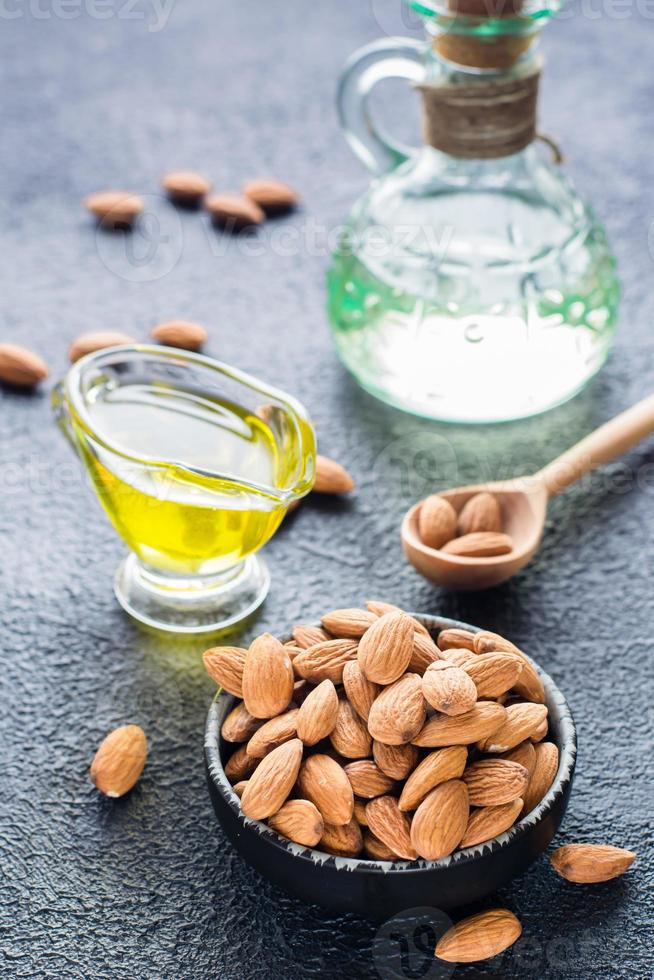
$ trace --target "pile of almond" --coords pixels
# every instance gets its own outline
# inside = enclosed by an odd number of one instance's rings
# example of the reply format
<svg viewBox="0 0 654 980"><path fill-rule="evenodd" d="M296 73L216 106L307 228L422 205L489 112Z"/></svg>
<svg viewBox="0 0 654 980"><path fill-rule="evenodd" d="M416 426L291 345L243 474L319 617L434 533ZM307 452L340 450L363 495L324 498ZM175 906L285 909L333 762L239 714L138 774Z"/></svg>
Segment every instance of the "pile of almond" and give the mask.
<svg viewBox="0 0 654 980"><path fill-rule="evenodd" d="M503 531L501 508L496 496L488 492L481 492L472 496L458 513L450 502L443 496L435 494L425 499L421 504L418 516L418 532L422 543L428 547L442 551L447 554L463 557L491 557L509 554L514 548L513 539Z"/></svg>
<svg viewBox="0 0 654 980"><path fill-rule="evenodd" d="M270 827L295 842L341 856L364 856L375 861L438 859L501 835L542 800L557 773L559 753L555 743L546 740L548 725L543 686L535 669L516 646L495 633L445 629L435 642L424 626L400 609L381 602L369 602L366 609L340 609L322 616L322 626L295 626L292 640L283 643L268 634L256 638L249 648L217 647L204 652L204 664L211 677L225 690L240 699L222 723L221 737L234 749L225 761L225 771L248 818L267 821Z"/></svg>

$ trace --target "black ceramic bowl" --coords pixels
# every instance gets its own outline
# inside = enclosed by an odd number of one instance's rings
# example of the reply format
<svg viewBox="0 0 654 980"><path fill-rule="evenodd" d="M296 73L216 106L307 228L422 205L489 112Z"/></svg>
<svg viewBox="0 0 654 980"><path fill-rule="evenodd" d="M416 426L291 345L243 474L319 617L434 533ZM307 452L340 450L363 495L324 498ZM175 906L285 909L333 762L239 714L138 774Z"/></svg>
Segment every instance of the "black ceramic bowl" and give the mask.
<svg viewBox="0 0 654 980"><path fill-rule="evenodd" d="M340 912L349 911L381 919L403 910L423 906L448 909L480 900L525 870L546 848L558 830L566 809L571 788L576 756L576 735L574 723L565 699L552 680L536 666L545 686L550 728L549 739L556 743L560 752L559 769L553 785L540 805L507 832L492 841L459 851L440 861L378 862L362 859L340 858L290 842L260 822L244 817L239 808L239 801L224 773L220 728L235 699L227 695L217 695L208 713L205 736L205 757L210 794L218 818L227 836L245 859L264 876L291 894ZM456 627L478 632L478 628L451 620L412 614L435 634L441 629Z"/></svg>

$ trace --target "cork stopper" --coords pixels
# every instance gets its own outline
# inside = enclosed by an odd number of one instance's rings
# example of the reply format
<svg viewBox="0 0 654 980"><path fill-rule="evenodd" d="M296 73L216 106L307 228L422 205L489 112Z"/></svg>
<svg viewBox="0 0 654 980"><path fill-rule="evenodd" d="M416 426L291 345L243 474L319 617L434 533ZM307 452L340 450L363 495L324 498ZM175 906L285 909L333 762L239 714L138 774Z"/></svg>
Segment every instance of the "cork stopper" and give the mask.
<svg viewBox="0 0 654 980"><path fill-rule="evenodd" d="M434 50L440 57L459 66L487 70L508 70L527 54L535 40L534 36L501 36L492 38L450 33L435 37L433 44Z"/></svg>
<svg viewBox="0 0 654 980"><path fill-rule="evenodd" d="M501 71L510 69L529 52L539 35L532 19L523 15L524 0L447 0L447 16L442 12L434 29L433 47L436 54L455 65L487 71Z"/></svg>

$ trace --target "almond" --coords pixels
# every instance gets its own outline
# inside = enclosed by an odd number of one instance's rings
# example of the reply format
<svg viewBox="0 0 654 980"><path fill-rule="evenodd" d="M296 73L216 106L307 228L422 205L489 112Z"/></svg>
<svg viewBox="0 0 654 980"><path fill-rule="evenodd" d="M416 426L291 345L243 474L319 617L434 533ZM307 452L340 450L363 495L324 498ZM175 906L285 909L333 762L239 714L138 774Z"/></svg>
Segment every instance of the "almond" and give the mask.
<svg viewBox="0 0 654 980"><path fill-rule="evenodd" d="M496 698L510 690L517 681L524 667L524 661L514 654L497 652L485 654L471 658L466 664L464 669L475 685L478 698Z"/></svg>
<svg viewBox="0 0 654 980"><path fill-rule="evenodd" d="M74 363L88 354L101 350L117 346L132 345L137 342L130 335L115 331L99 331L86 333L77 337L71 346L68 353L70 362Z"/></svg>
<svg viewBox="0 0 654 980"><path fill-rule="evenodd" d="M249 181L242 188L243 194L254 202L268 214L275 214L285 212L293 209L299 204L299 197L296 191L287 184L273 178L263 178Z"/></svg>
<svg viewBox="0 0 654 980"><path fill-rule="evenodd" d="M470 816L464 837L459 846L462 849L475 846L493 839L504 833L514 825L521 812L523 803L522 799L518 798L506 804L481 807L473 811Z"/></svg>
<svg viewBox="0 0 654 980"><path fill-rule="evenodd" d="M368 719L368 730L375 740L390 745L401 745L410 742L421 730L425 720L425 710L423 698L421 678L416 674L406 674L394 683L385 688L372 705Z"/></svg>
<svg viewBox="0 0 654 980"><path fill-rule="evenodd" d="M239 743L248 741L261 725L261 721L250 714L245 707L242 702L233 708L226 717L221 728L221 734L222 738L229 742Z"/></svg>
<svg viewBox="0 0 654 980"><path fill-rule="evenodd" d="M469 815L468 793L466 785L460 780L450 780L436 786L426 797L415 812L411 825L411 840L418 854L427 860L438 860L451 854L459 844L463 837L467 826Z"/></svg>
<svg viewBox="0 0 654 980"><path fill-rule="evenodd" d="M248 780L241 799L241 810L248 818L261 820L274 814L281 808L295 784L302 760L303 746L299 739L293 739L274 749L262 760Z"/></svg>
<svg viewBox="0 0 654 980"><path fill-rule="evenodd" d="M428 667L433 663L441 659L440 651L434 642L431 637L427 637L418 633L414 633L413 640L413 647L408 669L411 673L416 673L422 676Z"/></svg>
<svg viewBox="0 0 654 980"><path fill-rule="evenodd" d="M233 791L237 795L239 799L241 798L246 785L247 785L247 780L242 780L232 786Z"/></svg>
<svg viewBox="0 0 654 980"><path fill-rule="evenodd" d="M543 741L547 736L549 729L548 719L546 717L534 730L529 737L532 743L538 743Z"/></svg>
<svg viewBox="0 0 654 980"><path fill-rule="evenodd" d="M440 631L438 636L437 643L440 650L459 649L466 649L472 652L476 652L474 643L475 639L475 634L467 630L455 628L447 628Z"/></svg>
<svg viewBox="0 0 654 980"><path fill-rule="evenodd" d="M386 775L395 780L404 780L416 766L419 758L418 748L410 744L394 746L375 741L373 743L373 757L380 770Z"/></svg>
<svg viewBox="0 0 654 980"><path fill-rule="evenodd" d="M225 775L231 783L236 783L248 779L259 765L260 760L250 757L247 752L245 745L241 745L230 757L224 768Z"/></svg>
<svg viewBox="0 0 654 980"><path fill-rule="evenodd" d="M321 621L325 629L334 637L343 638L359 639L367 630L372 623L376 622L377 617L369 611L355 608L335 610L323 616Z"/></svg>
<svg viewBox="0 0 654 980"><path fill-rule="evenodd" d="M265 219L264 211L256 204L248 198L233 194L214 194L205 200L205 207L215 224L223 227L230 231L236 231L261 225Z"/></svg>
<svg viewBox="0 0 654 980"><path fill-rule="evenodd" d="M161 183L171 201L188 207L199 206L203 198L211 189L211 183L198 173L191 171L174 171L162 176Z"/></svg>
<svg viewBox="0 0 654 980"><path fill-rule="evenodd" d="M382 796L374 799L366 805L366 816L370 831L395 854L406 860L415 860L418 856L417 850L412 842L410 821L405 814L401 812L396 799L390 796Z"/></svg>
<svg viewBox="0 0 654 980"><path fill-rule="evenodd" d="M495 909L471 916L461 921L445 933L438 942L435 953L436 957L447 962L460 963L476 962L494 957L515 943L521 934L522 928L518 919L509 910Z"/></svg>
<svg viewBox="0 0 654 980"><path fill-rule="evenodd" d="M297 734L304 744L311 746L316 744L331 733L336 723L339 707L339 699L332 680L326 679L307 695L300 708L297 720Z"/></svg>
<svg viewBox="0 0 654 980"><path fill-rule="evenodd" d="M37 355L25 348L11 343L0 343L0 382L18 387L33 387L48 377L49 369L43 360Z"/></svg>
<svg viewBox="0 0 654 980"><path fill-rule="evenodd" d="M339 825L324 823L323 834L318 846L322 850L334 855L344 857L357 857L363 849L363 841L361 829L356 821L352 819L347 824Z"/></svg>
<svg viewBox="0 0 654 980"><path fill-rule="evenodd" d="M485 759L473 763L465 771L462 778L468 787L469 801L472 806L494 806L509 803L523 796L529 782L529 773L526 768L515 762L497 759Z"/></svg>
<svg viewBox="0 0 654 980"><path fill-rule="evenodd" d="M536 763L536 752L533 744L529 741L524 741L515 748L505 753L500 754L496 757L519 763L526 768L531 775L533 773Z"/></svg>
<svg viewBox="0 0 654 980"><path fill-rule="evenodd" d="M299 709L292 709L271 719L260 726L247 743L247 753L254 758L261 758L265 756L272 750L287 741L297 736L297 718L299 713Z"/></svg>
<svg viewBox="0 0 654 980"><path fill-rule="evenodd" d="M492 493L482 492L471 497L463 507L458 516L457 535L462 536L478 532L502 532L502 522L500 506L498 500Z"/></svg>
<svg viewBox="0 0 654 980"><path fill-rule="evenodd" d="M626 872L636 858L636 854L628 850L608 845L598 845L582 843L561 846L551 856L550 861L557 874L571 882L581 884L590 884L608 881L620 876Z"/></svg>
<svg viewBox="0 0 654 980"><path fill-rule="evenodd" d="M132 789L140 777L145 765L148 749L146 736L142 728L136 725L125 725L115 729L107 735L96 752L90 770L90 778L98 790L106 796L112 798L121 797Z"/></svg>
<svg viewBox="0 0 654 980"><path fill-rule="evenodd" d="M412 739L413 744L422 747L434 747L472 744L490 736L505 724L507 713L505 708L493 702L478 702L468 713L454 717L439 715L430 718L417 736Z"/></svg>
<svg viewBox="0 0 654 980"><path fill-rule="evenodd" d="M393 862L398 860L398 856L392 851L371 832L368 830L363 833L363 840L364 850L368 859L375 861L388 861Z"/></svg>
<svg viewBox="0 0 654 980"><path fill-rule="evenodd" d="M395 681L405 673L412 656L414 630L411 618L402 612L391 612L382 616L368 629L359 642L358 653L359 664L365 676L375 683L386 685Z"/></svg>
<svg viewBox="0 0 654 980"><path fill-rule="evenodd" d="M368 601L366 604L367 609L373 613L378 618L390 612L406 612L396 605L379 601ZM430 634L427 628L415 618L411 616L415 631L427 638L431 638Z"/></svg>
<svg viewBox="0 0 654 980"><path fill-rule="evenodd" d="M432 664L426 671L422 679L422 692L424 697L430 705L438 711L449 716L458 716L470 711L474 706L477 700L477 689L468 674L461 668L445 660L439 660Z"/></svg>
<svg viewBox="0 0 654 980"><path fill-rule="evenodd" d="M271 718L283 711L289 704L293 695L294 674L291 660L282 644L270 634L266 633L254 640L249 649L245 658L242 683L243 691L243 699L248 712L258 718Z"/></svg>
<svg viewBox="0 0 654 980"><path fill-rule="evenodd" d="M144 209L144 201L138 196L125 191L104 191L87 196L84 200L84 204L88 211L94 215L103 226L110 228L130 227L138 216Z"/></svg>
<svg viewBox="0 0 654 980"><path fill-rule="evenodd" d="M460 557L493 557L508 554L513 550L514 546L512 538L506 534L493 532L477 532L472 534L468 534L450 541L442 547L442 551L447 554Z"/></svg>
<svg viewBox="0 0 654 980"><path fill-rule="evenodd" d="M316 472L313 491L318 493L333 494L347 493L353 490L355 485L351 476L340 464L325 456L318 454L315 461Z"/></svg>
<svg viewBox="0 0 654 980"><path fill-rule="evenodd" d="M544 742L532 748L534 752L534 763L527 790L523 796L524 803L523 810L524 815L530 813L545 797L552 785L557 774L559 762L559 749L552 743Z"/></svg>
<svg viewBox="0 0 654 980"><path fill-rule="evenodd" d="M501 652L512 653L523 659L523 669L514 687L515 692L528 701L541 704L545 702L544 686L531 662L517 646L498 634L487 631L482 631L474 636L475 650L478 654L493 652Z"/></svg>
<svg viewBox="0 0 654 980"><path fill-rule="evenodd" d="M308 625L296 625L293 630L293 638L298 647L305 649L316 645L332 638L326 631L319 627Z"/></svg>
<svg viewBox="0 0 654 980"><path fill-rule="evenodd" d="M324 832L324 821L319 811L310 801L299 799L295 800L289 800L274 814L268 819L268 825L278 833L294 842L307 847L313 847L317 846Z"/></svg>
<svg viewBox="0 0 654 980"><path fill-rule="evenodd" d="M466 649L462 648L456 648L452 649L447 649L440 651L442 660L463 668L476 656Z"/></svg>
<svg viewBox="0 0 654 980"><path fill-rule="evenodd" d="M201 325L191 321L179 320L173 320L160 323L153 328L151 332L152 336L159 344L192 351L199 351L207 341L208 337L207 331Z"/></svg>
<svg viewBox="0 0 654 980"><path fill-rule="evenodd" d="M239 698L243 698L242 681L244 664L247 650L236 647L215 647L205 651L203 655L203 661L206 672L216 684L231 694Z"/></svg>
<svg viewBox="0 0 654 980"><path fill-rule="evenodd" d="M339 754L346 758L357 759L364 758L370 755L372 748L372 740L365 723L346 699L340 699L338 709L336 723L329 737L332 745Z"/></svg>
<svg viewBox="0 0 654 980"><path fill-rule="evenodd" d="M521 652L517 646L499 634L484 630L473 635L473 649L478 654L482 654L492 652L501 652L514 653L522 656Z"/></svg>
<svg viewBox="0 0 654 980"><path fill-rule="evenodd" d="M365 814L365 808L368 800L363 799L357 799L355 796L354 803L354 819L356 819L361 826L367 826L367 820Z"/></svg>
<svg viewBox="0 0 654 980"><path fill-rule="evenodd" d="M445 499L438 495L431 495L422 502L418 514L418 533L423 544L434 549L439 549L448 542L455 538L457 531L457 514L452 505Z"/></svg>
<svg viewBox="0 0 654 980"><path fill-rule="evenodd" d="M317 644L306 649L294 658L293 669L297 675L317 684L326 679L330 679L335 685L342 682L344 665L357 655L357 641L340 639L331 639Z"/></svg>
<svg viewBox="0 0 654 980"><path fill-rule="evenodd" d="M495 753L506 752L515 747L531 735L547 716L548 710L545 705L526 703L510 704L506 709L506 719L503 724L488 735L481 738L478 746L481 751ZM493 702L481 702L490 704Z"/></svg>
<svg viewBox="0 0 654 980"><path fill-rule="evenodd" d="M402 811L408 811L415 810L434 787L441 783L461 777L466 767L468 755L466 747L461 746L454 746L441 749L431 753L419 764L406 781L399 800L399 806Z"/></svg>
<svg viewBox="0 0 654 980"><path fill-rule="evenodd" d="M302 796L310 800L317 807L326 823L345 825L352 819L354 798L352 788L345 771L335 760L324 754L316 754L306 759L300 769L298 780L299 789Z"/></svg>
<svg viewBox="0 0 654 980"><path fill-rule="evenodd" d="M370 708L381 690L380 686L367 679L364 675L357 661L351 660L344 665L342 681L344 689L348 699L361 718L368 720Z"/></svg>
<svg viewBox="0 0 654 980"><path fill-rule="evenodd" d="M384 774L372 760L364 759L347 764L344 769L352 786L355 796L368 799L386 794L394 787L394 780Z"/></svg>

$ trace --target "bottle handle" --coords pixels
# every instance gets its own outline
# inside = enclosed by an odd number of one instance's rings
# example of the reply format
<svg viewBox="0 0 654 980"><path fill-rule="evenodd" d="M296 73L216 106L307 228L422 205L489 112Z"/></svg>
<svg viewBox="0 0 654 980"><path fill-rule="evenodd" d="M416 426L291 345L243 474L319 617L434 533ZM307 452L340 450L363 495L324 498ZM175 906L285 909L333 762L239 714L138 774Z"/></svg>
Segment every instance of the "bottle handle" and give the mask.
<svg viewBox="0 0 654 980"><path fill-rule="evenodd" d="M362 48L353 55L346 65L339 86L337 100L340 121L348 141L354 152L375 175L395 168L415 153L417 149L391 138L374 123L370 109L369 98L374 87L379 81L389 78L403 78L415 83L423 81L425 73L425 43L420 41L399 37L380 40Z"/></svg>

